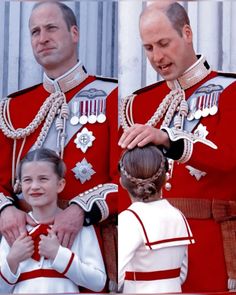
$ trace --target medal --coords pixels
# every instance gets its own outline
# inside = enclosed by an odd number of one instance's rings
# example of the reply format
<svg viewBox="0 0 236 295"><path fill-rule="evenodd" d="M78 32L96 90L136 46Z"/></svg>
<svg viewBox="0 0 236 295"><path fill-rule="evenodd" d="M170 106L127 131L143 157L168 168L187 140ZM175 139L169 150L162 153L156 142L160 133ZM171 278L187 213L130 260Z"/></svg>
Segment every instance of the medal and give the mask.
<svg viewBox="0 0 236 295"><path fill-rule="evenodd" d="M97 119L96 115L94 114L96 113L95 110L95 100L90 100L89 103L89 113L90 115L88 117L88 121L91 125L92 124L96 123Z"/></svg>
<svg viewBox="0 0 236 295"><path fill-rule="evenodd" d="M212 95L211 93L209 96L208 94L205 98L204 109L203 107L202 115L203 117L207 117L210 113L209 105L210 99L210 98Z"/></svg>
<svg viewBox="0 0 236 295"><path fill-rule="evenodd" d="M188 121L192 121L194 118L194 114L196 107L196 105L197 97L195 97L190 101L189 105L190 103L189 108L189 112L187 118Z"/></svg>
<svg viewBox="0 0 236 295"><path fill-rule="evenodd" d="M198 120L201 118L202 114L201 107L203 99L203 96L199 96L198 98L198 102L197 104L198 106L196 112L194 114L194 118Z"/></svg>
<svg viewBox="0 0 236 295"><path fill-rule="evenodd" d="M218 111L218 102L219 92L215 92L214 94L213 92L212 103L210 109L210 115L215 115Z"/></svg>
<svg viewBox="0 0 236 295"><path fill-rule="evenodd" d="M78 101L74 101L72 104L72 113L73 115L70 120L71 125L77 125L79 122L79 118L76 114L78 113L79 109L79 103Z"/></svg>
<svg viewBox="0 0 236 295"><path fill-rule="evenodd" d="M79 118L77 116L73 116L70 120L71 125L77 125L79 122Z"/></svg>
<svg viewBox="0 0 236 295"><path fill-rule="evenodd" d="M204 96L203 106L202 113L202 117L207 117L209 114L208 103L210 95L205 95L207 96Z"/></svg>
<svg viewBox="0 0 236 295"><path fill-rule="evenodd" d="M77 148L81 149L84 154L90 146L91 147L92 147L92 143L95 139L95 137L93 135L92 131L90 131L85 127L84 127L81 132L78 132L74 141L76 145Z"/></svg>
<svg viewBox="0 0 236 295"><path fill-rule="evenodd" d="M104 123L106 120L106 116L102 113L98 115L97 120L99 123Z"/></svg>
<svg viewBox="0 0 236 295"><path fill-rule="evenodd" d="M79 179L82 184L87 181L90 180L92 175L96 173L92 168L93 168L91 164L87 162L88 161L84 158L81 162L76 163L76 166L72 169L73 173L74 171L75 177L78 181Z"/></svg>
<svg viewBox="0 0 236 295"><path fill-rule="evenodd" d="M97 117L97 122L102 123L104 123L106 120L105 111L106 103L105 99L100 99L98 105L99 113Z"/></svg>
<svg viewBox="0 0 236 295"><path fill-rule="evenodd" d="M82 106L83 104L82 110L82 114L79 119L80 124L84 125L87 124L88 120L88 117L86 115L86 100L82 100L84 101L81 101Z"/></svg>

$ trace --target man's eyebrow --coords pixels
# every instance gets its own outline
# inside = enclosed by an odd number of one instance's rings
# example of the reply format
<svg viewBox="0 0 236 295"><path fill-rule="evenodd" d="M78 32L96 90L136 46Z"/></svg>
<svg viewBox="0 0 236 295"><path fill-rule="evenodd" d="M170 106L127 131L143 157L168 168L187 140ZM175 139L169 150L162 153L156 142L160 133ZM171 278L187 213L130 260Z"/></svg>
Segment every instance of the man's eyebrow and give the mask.
<svg viewBox="0 0 236 295"><path fill-rule="evenodd" d="M55 22L50 22L46 24L41 25L43 26L41 27L45 27L46 28L52 25L54 26L57 25ZM31 31L40 27L40 25L36 25L31 28L30 29Z"/></svg>

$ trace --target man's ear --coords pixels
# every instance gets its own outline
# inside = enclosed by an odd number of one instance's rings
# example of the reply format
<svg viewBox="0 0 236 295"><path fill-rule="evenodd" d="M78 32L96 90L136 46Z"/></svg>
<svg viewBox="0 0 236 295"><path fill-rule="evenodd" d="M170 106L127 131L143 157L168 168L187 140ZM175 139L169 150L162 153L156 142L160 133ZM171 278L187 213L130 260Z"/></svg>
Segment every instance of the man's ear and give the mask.
<svg viewBox="0 0 236 295"><path fill-rule="evenodd" d="M182 34L184 39L185 39L187 43L192 43L193 41L193 35L191 27L189 25L185 24L182 30Z"/></svg>
<svg viewBox="0 0 236 295"><path fill-rule="evenodd" d="M73 25L70 30L71 30L72 40L73 38L74 43L78 43L79 39L79 30L77 26L75 25Z"/></svg>
<svg viewBox="0 0 236 295"><path fill-rule="evenodd" d="M58 184L58 188L57 193L61 193L63 190L65 186L66 182L64 178L63 178L59 180Z"/></svg>

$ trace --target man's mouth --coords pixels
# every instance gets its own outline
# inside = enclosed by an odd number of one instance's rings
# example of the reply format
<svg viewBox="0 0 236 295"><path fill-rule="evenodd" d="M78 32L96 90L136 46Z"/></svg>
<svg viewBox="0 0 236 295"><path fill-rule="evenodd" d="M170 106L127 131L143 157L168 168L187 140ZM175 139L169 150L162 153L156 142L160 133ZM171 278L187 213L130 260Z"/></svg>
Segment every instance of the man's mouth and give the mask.
<svg viewBox="0 0 236 295"><path fill-rule="evenodd" d="M52 48L44 48L40 50L39 49L38 53L46 53L54 49Z"/></svg>
<svg viewBox="0 0 236 295"><path fill-rule="evenodd" d="M171 63L163 65L162 65L158 67L160 70L161 71L165 71L169 69L171 65Z"/></svg>

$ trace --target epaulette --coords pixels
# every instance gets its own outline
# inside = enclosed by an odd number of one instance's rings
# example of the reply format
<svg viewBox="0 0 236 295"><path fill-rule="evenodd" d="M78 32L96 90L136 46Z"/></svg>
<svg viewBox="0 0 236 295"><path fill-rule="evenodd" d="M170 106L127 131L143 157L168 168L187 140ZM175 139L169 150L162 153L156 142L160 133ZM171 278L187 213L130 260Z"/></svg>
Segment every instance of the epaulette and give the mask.
<svg viewBox="0 0 236 295"><path fill-rule="evenodd" d="M154 88L158 85L160 85L164 83L165 82L163 79L162 81L154 82L156 83L147 86L143 88L137 90L132 94L139 94L150 90Z"/></svg>
<svg viewBox="0 0 236 295"><path fill-rule="evenodd" d="M39 86L39 85L43 83L39 83L39 84L34 85L30 87L20 90L16 92L14 92L8 95L7 97L9 97L13 98L28 92Z"/></svg>
<svg viewBox="0 0 236 295"><path fill-rule="evenodd" d="M109 82L118 83L118 79L113 78L109 77L97 76L95 76L97 80L105 81Z"/></svg>
<svg viewBox="0 0 236 295"><path fill-rule="evenodd" d="M230 72L222 72L218 71L218 75L221 76L232 78L236 78L236 73Z"/></svg>

